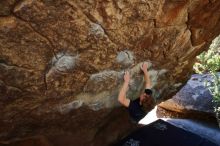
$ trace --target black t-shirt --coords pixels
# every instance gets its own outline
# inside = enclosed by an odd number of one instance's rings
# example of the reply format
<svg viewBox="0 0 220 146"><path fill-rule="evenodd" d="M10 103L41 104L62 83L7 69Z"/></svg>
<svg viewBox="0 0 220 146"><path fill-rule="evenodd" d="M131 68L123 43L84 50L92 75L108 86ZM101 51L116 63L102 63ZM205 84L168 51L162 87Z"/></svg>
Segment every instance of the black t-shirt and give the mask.
<svg viewBox="0 0 220 146"><path fill-rule="evenodd" d="M131 100L128 107L128 110L131 117L134 121L139 122L146 114L142 108L142 106L140 104L140 98L138 98L132 101L133 100Z"/></svg>
<svg viewBox="0 0 220 146"><path fill-rule="evenodd" d="M138 98L132 101L131 99L128 107L128 109L129 113L133 120L138 123L146 114L146 112L142 109L142 105L140 105L140 98ZM150 89L145 89L145 92L146 94L151 96L152 94L152 90Z"/></svg>

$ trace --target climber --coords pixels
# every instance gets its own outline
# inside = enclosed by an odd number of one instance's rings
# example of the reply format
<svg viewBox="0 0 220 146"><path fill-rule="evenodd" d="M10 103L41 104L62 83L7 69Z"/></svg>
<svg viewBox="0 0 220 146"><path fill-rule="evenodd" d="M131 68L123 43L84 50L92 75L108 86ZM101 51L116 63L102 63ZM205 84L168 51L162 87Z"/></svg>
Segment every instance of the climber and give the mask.
<svg viewBox="0 0 220 146"><path fill-rule="evenodd" d="M127 107L130 115L133 120L138 123L146 114L142 108L143 108L143 104L148 101L152 99L151 94L152 96L151 83L147 69L148 68L147 63L143 63L141 67L141 71L142 70L144 74L145 84L145 89L143 94L142 92L138 99L133 100L129 100L131 99L126 98L126 93L129 87L130 75L128 71L125 72L124 77L124 82L122 87L120 91L118 96L118 100L123 106Z"/></svg>

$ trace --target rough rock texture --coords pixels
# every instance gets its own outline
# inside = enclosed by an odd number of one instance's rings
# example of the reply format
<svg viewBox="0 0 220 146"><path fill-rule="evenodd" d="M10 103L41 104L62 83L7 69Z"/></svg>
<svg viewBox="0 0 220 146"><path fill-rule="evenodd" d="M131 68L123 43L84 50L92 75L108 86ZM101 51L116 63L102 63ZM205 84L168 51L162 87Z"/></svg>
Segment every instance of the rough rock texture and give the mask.
<svg viewBox="0 0 220 146"><path fill-rule="evenodd" d="M158 114L160 117L173 118L193 119L196 120L205 121L208 123L210 123L218 125L218 119L216 118L216 114L214 111L214 104L212 101L213 97L208 89L205 85L208 81L210 84L213 80L213 76L209 74L199 75L201 74L193 74L190 79L182 89L174 96L170 99L163 102L158 105ZM217 74L220 76L220 73Z"/></svg>
<svg viewBox="0 0 220 146"><path fill-rule="evenodd" d="M212 100L212 96L207 88L206 86L205 88L205 82L209 81L210 82L213 80L210 74L201 75L197 74L194 74L184 87L172 98L158 105L161 107L172 111L186 113L190 114L191 112L204 113L211 115L211 113L214 117L214 110Z"/></svg>
<svg viewBox="0 0 220 146"><path fill-rule="evenodd" d="M99 135L114 131L115 135L108 134L99 145L104 145L113 141L122 136L126 128L122 131L121 121L125 122L127 127L131 126L128 121L122 108L119 108L116 98L123 79L123 71L130 69L132 76L128 97L133 98L138 96L143 87L143 77L139 68L141 63L146 60L149 64L150 75L153 83L154 96L156 103L168 98L177 91L190 75L195 56L207 48L211 42L220 32L220 1L216 0L112 0L87 0L8 0L0 2L0 123L5 126L0 127L0 139L4 140L41 134L48 135L55 134L60 130L64 131L70 128L69 132L72 137L79 138L84 135L84 144L96 141L97 130ZM116 125L115 132L111 124ZM113 109L117 111L112 113ZM89 132L85 132L87 128Z"/></svg>
<svg viewBox="0 0 220 146"><path fill-rule="evenodd" d="M220 48L220 40L220 35L213 40L211 46L210 44L210 48L213 48L217 50L217 49ZM220 51L220 49L219 50L219 51L216 52L220 53Z"/></svg>

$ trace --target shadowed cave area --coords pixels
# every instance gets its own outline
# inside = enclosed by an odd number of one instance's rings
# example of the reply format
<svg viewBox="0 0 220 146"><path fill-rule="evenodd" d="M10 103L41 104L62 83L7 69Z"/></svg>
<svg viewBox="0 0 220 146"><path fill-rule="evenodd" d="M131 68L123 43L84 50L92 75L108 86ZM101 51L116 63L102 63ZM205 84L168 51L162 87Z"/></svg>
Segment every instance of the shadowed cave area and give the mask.
<svg viewBox="0 0 220 146"><path fill-rule="evenodd" d="M143 92L144 86L143 74L140 68L145 61L148 65L149 76L152 82L153 100L147 112L157 107L158 118L195 118L215 125L216 121L212 110L206 109L205 105L199 104L199 112L195 111L192 105L188 104L188 100L199 99L200 91L200 79L195 75L197 79L192 80L193 66L196 61L196 56L208 49L213 40L220 34L220 1L216 0L122 0L52 0L2 0L0 4L0 123L0 145L7 146L63 146L88 145L95 146L112 145L141 126L133 123L129 116L127 109L121 106L117 99L119 91L123 83L123 76L125 71L129 71L131 76L127 97L134 100ZM190 88L198 85L198 94L187 94L195 91ZM177 98L178 95L188 95L183 98ZM206 101L211 103L211 97ZM179 125L174 119L174 125ZM207 111L202 111L203 107Z"/></svg>

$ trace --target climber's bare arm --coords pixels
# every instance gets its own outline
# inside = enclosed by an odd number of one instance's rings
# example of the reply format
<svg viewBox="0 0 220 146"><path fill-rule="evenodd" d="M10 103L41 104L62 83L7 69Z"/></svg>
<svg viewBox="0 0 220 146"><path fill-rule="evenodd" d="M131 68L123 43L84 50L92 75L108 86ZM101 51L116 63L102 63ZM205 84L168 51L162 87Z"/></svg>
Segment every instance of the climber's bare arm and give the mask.
<svg viewBox="0 0 220 146"><path fill-rule="evenodd" d="M126 93L129 87L128 88L129 84L130 78L129 72L125 72L124 78L124 82L122 87L119 93L118 97L118 101L123 105L126 107L128 107L130 102L130 100L126 98Z"/></svg>
<svg viewBox="0 0 220 146"><path fill-rule="evenodd" d="M145 85L145 89L151 89L151 82L147 68L148 68L147 63L143 63L143 66L142 64L141 69L144 73Z"/></svg>

